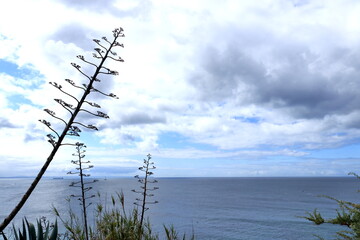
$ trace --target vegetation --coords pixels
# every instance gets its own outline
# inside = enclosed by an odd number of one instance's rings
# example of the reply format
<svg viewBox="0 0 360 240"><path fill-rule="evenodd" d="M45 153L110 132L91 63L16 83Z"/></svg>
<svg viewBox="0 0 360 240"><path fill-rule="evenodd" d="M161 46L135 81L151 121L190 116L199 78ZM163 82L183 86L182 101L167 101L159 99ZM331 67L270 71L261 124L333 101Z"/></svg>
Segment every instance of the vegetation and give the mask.
<svg viewBox="0 0 360 240"><path fill-rule="evenodd" d="M142 223L137 209L135 208L127 214L125 206L124 194L121 192L111 197L112 203L111 207L106 207L106 205L101 203L97 204L96 209L96 213L95 226L89 229L89 239L94 240L102 240L106 239L113 240L160 240L158 233L154 233L149 220L147 219ZM86 238L83 224L79 221L74 213L70 212L69 216L69 220L64 220L57 210L55 208L55 214L62 222L66 228L67 232L62 235L62 239L68 239L81 240ZM186 240L186 236L184 233L181 238L173 226L168 227L164 225L164 235L167 240L176 240L181 239ZM190 239L196 239L193 234Z"/></svg>
<svg viewBox="0 0 360 240"><path fill-rule="evenodd" d="M106 94L94 87L96 82L101 82L101 76L108 75L118 75L118 72L110 69L104 66L105 62L110 59L120 62L123 62L123 58L122 60L112 48L124 46L117 41L119 37L124 37L123 30L122 28L118 28L113 31L113 38L110 42L106 37L102 38L102 42L96 38L94 41L98 46L93 54L94 62L87 60L81 54L76 57L88 65L93 67L94 71L93 74L87 74L81 70L81 66L76 63L71 63L72 66L82 75L87 79L87 84L77 85L73 80L65 79L65 81L75 88L83 90L82 96L78 98L74 96L70 93L63 90L61 85L55 82L50 82L50 84L59 90L69 98L71 102L67 102L61 99L53 99L69 113L69 119L66 121L60 117L56 116L55 112L48 109L43 110L46 112L52 117L64 124L62 131L57 131L47 120L38 120L51 130L52 134L48 134L47 137L53 148L43 166L34 180L19 202L0 225L0 232L1 234L4 230L24 205L46 171L60 147L64 145L75 145L72 143L64 143L63 141L66 136L80 136L81 131L80 127L96 130L99 128L91 124L87 124L87 125L77 121L77 117L80 112L83 112L95 116L105 118L109 118L108 115L100 111L95 113L84 108L84 105L88 105L95 108L100 108L100 105L86 100L88 95L93 92L114 98L118 97L112 93Z"/></svg>
<svg viewBox="0 0 360 240"><path fill-rule="evenodd" d="M152 233L149 222L146 222L143 228L140 223L137 210L135 209L131 212L127 214L125 208L124 193L116 193L116 197L111 196L112 204L110 207L106 207L106 204L98 203L96 207L96 213L95 226L89 229L89 237L91 240L114 239L124 239L135 240L146 239L150 240L154 239L158 239L157 236ZM64 221L56 210L56 215L60 218L67 230L67 232L64 239L85 239L85 235L84 226L78 220L74 214L70 214L70 220Z"/></svg>
<svg viewBox="0 0 360 240"><path fill-rule="evenodd" d="M36 187L60 147L64 145L76 146L76 153L72 154L78 159L70 161L76 165L75 170L67 173L79 175L80 180L72 182L70 186L80 188L80 194L69 196L79 200L82 212L82 220L69 208L69 218L65 219L55 207L54 212L66 229L64 233L58 233L58 226L57 219L52 226L45 220L37 220L36 227L25 218L21 228L17 229L13 224L12 235L14 240L56 240L60 239L89 240L115 240L119 239L136 240L155 240L159 239L158 235L152 232L149 220L144 220L144 212L149 209L146 205L158 203L155 201L147 201L148 197L154 196L150 192L159 188L148 185L157 182L150 177L153 173L152 171L155 167L150 154L144 160L144 165L138 169L145 173L144 177L134 176L141 184L140 191L132 190L142 195L141 199L137 198L135 204L141 209L135 208L130 212L126 213L123 193L117 193L117 198L112 196L112 205L109 209L101 203L97 203L95 222L94 226L89 226L87 218L87 209L90 204L87 200L95 196L86 194L93 188L86 186L94 181L86 182L84 178L90 176L83 171L93 167L89 161L83 161L86 146L82 143L63 142L66 136L80 137L81 127L95 130L99 129L91 124L85 124L77 121L77 117L80 112L103 118L110 118L107 114L100 111L95 113L84 108L83 105L88 105L95 108L101 108L97 103L87 101L87 96L93 92L114 98L118 98L114 93L107 94L95 88L95 82L102 82L99 78L103 75L115 75L119 73L103 66L108 58L119 62L123 61L112 48L124 46L116 40L124 36L122 28L118 28L113 31L113 38L110 42L105 36L100 40L94 38L94 42L100 47L94 48L95 52L93 55L95 62L87 60L81 55L77 55L78 59L94 68L93 74L89 75L82 71L80 65L74 63L70 64L88 80L87 84L77 85L73 80L65 79L72 87L83 90L83 95L78 98L63 89L61 85L55 82L49 82L69 98L71 102L60 99L53 99L68 111L69 117L67 121L56 115L54 111L48 109L44 109L50 116L64 124L64 128L60 131L56 130L48 120L38 120L53 132L47 135L48 141L53 148L46 161L31 185L16 206L0 225L0 233L4 240L7 240L4 230L20 210ZM180 239L173 226L169 227L164 226L164 234L168 240L175 240ZM184 233L182 240L187 239Z"/></svg>
<svg viewBox="0 0 360 240"><path fill-rule="evenodd" d="M111 206L107 208L105 203L98 203L95 209L96 213L95 226L91 227L87 230L87 226L82 220L81 222L70 208L68 219L64 219L56 208L54 208L55 215L61 220L67 231L66 233L62 235L63 239L70 239L81 240L85 239L98 240L108 239L115 240L121 239L136 240L158 240L159 238L158 234L153 232L150 224L149 219L145 220L144 215L145 211L148 210L147 204L154 204L158 201L147 201L147 197L151 197L155 195L148 192L158 189L158 187L150 187L149 184L157 183L157 181L149 177L154 174L151 170L155 169L154 162L151 162L151 155L148 154L142 167L138 167L140 171L144 172L144 177L137 175L135 177L141 185L139 191L134 190L132 191L141 194L142 198L137 198L135 204L138 208L134 208L131 212L127 213L125 209L125 198L123 192L116 193L116 196L111 196ZM173 226L168 227L164 226L164 234L168 240L173 240L180 239L179 235ZM186 240L186 235L184 234L181 239ZM192 235L191 239L195 239L194 235ZM99 199L101 199L100 193L98 195ZM82 211L87 212L86 208ZM84 198L80 197L81 201ZM82 153L78 153L82 156Z"/></svg>
<svg viewBox="0 0 360 240"><path fill-rule="evenodd" d="M37 221L37 230L34 224L27 222L29 221L25 218L22 223L22 229L15 230L17 229L13 225L14 240L25 240L29 239L32 240L54 240L58 239L58 228L57 221L51 228L49 222L38 220ZM5 235L4 234L4 239L6 239Z"/></svg>
<svg viewBox="0 0 360 240"><path fill-rule="evenodd" d="M120 200L120 208L116 205L119 204L115 201L110 209L106 209L102 204L98 204L96 211L97 214L95 227L89 229L89 239L94 240L103 240L107 239L112 240L159 240L160 238L158 234L153 232L149 220L145 221L141 226L138 216L139 216L137 209L133 209L133 211L127 214L124 209L123 200ZM23 226L23 230L13 228L14 236L13 240L23 240L27 239L42 240L56 240L60 239L67 240L82 240L86 237L83 225L78 220L75 214L70 214L70 220L63 220L59 213L55 210L57 215L61 220L66 228L66 232L58 235L57 222L55 222L54 227L49 231L49 224L44 232L41 225L38 220L38 226L36 230L33 224L26 222ZM164 237L168 240L187 240L186 234L180 236L173 226L168 227L164 225ZM195 238L193 233L189 239L194 240ZM118 197L123 196L121 193Z"/></svg>
<svg viewBox="0 0 360 240"><path fill-rule="evenodd" d="M159 238L158 233L153 233L149 219L144 220L144 212L149 209L145 204L154 204L158 201L149 202L145 199L154 195L147 192L159 189L156 187L149 188L149 183L156 183L157 181L148 177L154 174L149 169L155 169L153 162L150 162L151 158L151 154L147 154L148 159L144 159L144 165L138 169L145 173L145 177L135 176L141 184L141 191L133 191L142 195L142 198L137 198L135 204L136 206L140 207L140 214L137 207L128 213L125 211L125 198L123 193L121 192L111 197L111 206L107 207L105 203L98 203L95 209L95 225L87 230L87 225L77 217L75 213L70 209L68 219L64 219L63 217L55 207L54 210L55 214L61 221L66 229L65 233L61 235L63 239L70 239L81 240L85 239L98 240L108 239L113 240L119 240L123 239L132 240L158 240ZM164 235L168 240L187 239L185 234L180 238L178 233L173 226L167 227L164 224ZM190 239L196 239L193 234ZM101 194L97 195L101 200ZM88 211L85 207L84 212Z"/></svg>
<svg viewBox="0 0 360 240"><path fill-rule="evenodd" d="M24 219L22 228L17 229L13 225L13 240L24 240L28 239L32 240L89 240L102 240L106 239L113 240L160 240L159 233L154 233L151 226L149 219L144 220L144 212L149 209L146 205L150 203L154 204L158 201L149 202L145 199L154 195L147 192L159 189L156 187L149 188L150 183L158 182L148 177L154 174L149 169L155 169L154 164L151 160L151 155L149 154L147 159L144 159L144 165L138 169L145 173L145 177L135 176L141 184L142 191L134 191L146 197L137 200L134 205L138 206L127 213L125 206L125 197L122 191L111 197L111 204L108 208L105 201L98 192L99 201L95 208L95 218L94 225L89 227L87 223L85 223L87 208L82 208L83 214L83 219L80 219L70 207L68 212L68 216L64 217L56 208L53 209L56 217L58 218L65 228L65 233L58 233L58 225L57 220L52 226L46 221L37 221L37 228L31 223ZM164 238L168 240L187 240L185 233L181 236L172 225L168 227L164 225ZM80 159L74 162L79 166L83 155L82 148L84 144L78 144L76 155ZM78 196L82 207L86 204L86 190L80 186L82 195ZM189 239L195 239L194 233ZM4 240L8 239L4 235ZM78 185L78 182L73 183ZM72 200L69 197L68 201Z"/></svg>
<svg viewBox="0 0 360 240"><path fill-rule="evenodd" d="M336 239L343 240L360 240L360 204L350 202L336 199L332 197L328 196L323 196L330 199L336 201L339 206L339 210L338 208L336 217L329 219L324 219L320 213L316 209L311 213L307 213L307 216L304 218L318 225L325 223L329 223L348 227L348 230L340 231L336 233ZM349 175L352 175L359 179L360 179L360 176L354 173L349 173ZM318 236L321 240L323 238Z"/></svg>
<svg viewBox="0 0 360 240"><path fill-rule="evenodd" d="M60 239L89 240L118 240L122 239L133 240L159 240L158 233L153 233L149 220L144 217L149 205L159 203L155 201L149 201L148 198L155 196L152 192L159 188L149 186L158 182L151 177L155 168L149 153L139 169L145 176L136 175L135 177L141 185L139 190L132 191L141 195L134 204L138 207L127 213L125 209L124 193L117 193L116 198L112 196L112 206L108 209L105 204L98 203L95 209L96 213L95 224L89 227L87 216L87 209L90 204L87 200L96 195L86 195L91 188L86 185L96 181L85 182L84 177L91 176L83 171L93 167L89 161L83 161L86 146L82 143L63 142L66 136L80 137L81 127L94 130L99 130L95 125L78 122L77 118L80 112L103 118L110 118L107 114L100 111L93 112L86 109L84 105L96 108L102 108L97 103L86 101L88 95L93 92L114 98L118 98L114 93L107 94L95 88L95 82L101 82L100 77L104 75L118 75L118 72L104 66L105 62L110 59L123 63L123 58L118 57L113 48L124 46L116 40L124 36L122 28L118 28L113 31L113 38L110 42L105 36L101 40L93 39L98 46L93 54L94 62L87 60L81 55L77 56L82 62L92 66L94 70L93 74L88 74L82 71L80 65L74 63L70 64L88 80L86 84L77 85L73 80L67 79L64 80L74 88L83 90L82 96L76 97L63 89L61 85L55 82L49 83L70 98L71 102L60 99L53 99L67 111L70 117L67 121L56 115L54 111L48 109L44 109L51 117L63 123L64 127L61 131L57 130L46 120L38 120L53 132L47 135L48 141L53 148L43 166L34 180L19 202L0 225L0 233L4 240L8 239L4 233L5 229L21 209L41 179L60 147L66 145L75 146L77 151L74 155L78 159L71 162L76 165L76 171L67 173L79 175L80 180L72 182L70 186L80 188L80 195L70 195L79 200L82 208L82 221L70 208L68 219L64 219L56 208L54 208L55 215L59 218L66 229L65 233L58 233L58 226L57 219L52 226L48 221L37 220L36 226L25 218L22 223L22 227L18 229L13 225L13 240L56 240ZM345 201L326 196L324 196L337 202L339 206L336 217L325 220L317 209L303 217L317 225L328 223L349 227L347 231L337 232L337 239L348 240L360 240L360 204ZM168 227L164 225L164 236L169 240L186 239L186 234L180 236L173 226ZM349 173L359 179L359 174ZM194 233L189 239L195 239Z"/></svg>

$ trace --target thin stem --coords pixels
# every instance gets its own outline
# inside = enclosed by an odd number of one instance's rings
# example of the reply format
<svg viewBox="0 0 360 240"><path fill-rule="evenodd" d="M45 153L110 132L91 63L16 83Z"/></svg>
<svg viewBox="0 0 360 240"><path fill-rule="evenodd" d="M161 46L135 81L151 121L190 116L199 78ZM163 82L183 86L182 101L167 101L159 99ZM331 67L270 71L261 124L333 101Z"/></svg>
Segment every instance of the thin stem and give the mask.
<svg viewBox="0 0 360 240"><path fill-rule="evenodd" d="M47 109L44 109L44 111L48 113L48 114L54 118L55 118L61 121L66 125L67 124L66 121L61 118L56 116L55 113L54 113L51 111Z"/></svg>
<svg viewBox="0 0 360 240"><path fill-rule="evenodd" d="M83 174L82 164L81 157L81 150L80 146L77 146L78 158L79 163L80 179L81 186L82 198L83 213L84 221L85 232L86 236L86 240L88 240L89 239L88 234L87 218L86 207L86 202L85 193L84 189L85 189L84 185Z"/></svg>
<svg viewBox="0 0 360 240"><path fill-rule="evenodd" d="M78 104L79 102L77 99L77 98L61 89L62 88L56 85L53 85L55 84L51 82L49 83L58 89L63 93L69 96L74 99Z"/></svg>
<svg viewBox="0 0 360 240"><path fill-rule="evenodd" d="M146 162L146 167L144 183L144 189L143 196L142 209L140 221L140 228L142 228L144 215L146 207L145 209L146 202L147 190L148 168L149 170L149 158Z"/></svg>

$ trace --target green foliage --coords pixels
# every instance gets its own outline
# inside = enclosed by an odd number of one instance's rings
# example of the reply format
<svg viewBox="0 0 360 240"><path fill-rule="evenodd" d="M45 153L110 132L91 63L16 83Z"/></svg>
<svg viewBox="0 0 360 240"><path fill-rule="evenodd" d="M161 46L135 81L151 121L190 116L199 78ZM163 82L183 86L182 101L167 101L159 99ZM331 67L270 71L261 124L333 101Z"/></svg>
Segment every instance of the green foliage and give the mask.
<svg viewBox="0 0 360 240"><path fill-rule="evenodd" d="M124 203L124 197L123 193L117 193L117 202L116 198L112 197L112 204L111 209L107 209L102 205L98 203L97 209L97 213L96 228L91 233L91 240L100 240L104 239L119 240L123 239L132 240L158 240L159 238L158 234L153 234L149 219L143 222L138 218L138 209L133 209L130 213L126 214ZM164 227L167 240L176 240L180 239L176 231L172 225L170 228ZM184 234L182 238L184 240L186 240L186 235ZM195 236L193 235L191 239L194 240Z"/></svg>
<svg viewBox="0 0 360 240"><path fill-rule="evenodd" d="M22 230L20 229L16 229L14 225L13 224L13 228L14 240L28 240L26 239L33 240L56 240L58 236L58 229L57 220L55 223L51 231L50 230L50 226L49 222L45 223L45 226L42 226L41 221L37 219L37 229L36 229L34 224L30 223L26 218L22 221Z"/></svg>
<svg viewBox="0 0 360 240"><path fill-rule="evenodd" d="M152 234L151 235L151 231L147 231L150 229L150 224L145 224L147 227L140 231L141 227L140 223L138 220L138 213L135 208L130 214L127 214L121 210L115 208L110 210L105 210L97 213L96 229L92 233L92 239L127 239L131 240L144 239L154 240L158 238Z"/></svg>
<svg viewBox="0 0 360 240"><path fill-rule="evenodd" d="M313 222L318 225L323 223L325 222L323 218L319 212L318 213L316 208L313 212L314 213L307 212L308 216L306 217L302 217L308 220Z"/></svg>
<svg viewBox="0 0 360 240"><path fill-rule="evenodd" d="M144 172L144 177L136 176L136 178L141 185L139 191L134 190L132 191L141 194L142 198L137 198L135 204L137 207L128 213L125 209L125 198L123 192L120 192L110 198L111 202L110 206L101 203L106 201L101 199L101 195L98 193L100 201L95 207L95 218L94 225L88 228L87 224L83 221L79 219L78 215L73 211L70 204L68 214L66 220L54 206L53 210L55 215L62 223L65 228L65 233L59 234L57 239L70 240L124 240L159 240L158 233L153 233L149 219L144 219L144 212L148 209L147 205L157 203L157 201L148 201L147 197L155 196L151 192L159 188L148 185L158 182L150 177L154 173L150 171L156 168L151 160L150 153L144 161L144 165L138 169ZM164 226L164 234L167 240L186 240L186 234L180 235L172 225L169 227ZM34 236L36 231L34 226L26 221L28 228L23 222L23 231L14 231L16 235L16 240L24 240L23 235L28 232L30 236ZM46 240L49 232L49 224L46 224L45 233L42 232L41 223L38 221L38 236L44 236L44 238L30 238L30 240L44 239ZM82 150L83 144L79 144L77 147L78 152L74 155L79 157L79 160L75 162L79 165L84 155ZM81 195L78 196L82 207L86 205L85 201L86 197L84 193L92 188L84 188ZM56 239L57 231L57 222L53 231L50 239ZM81 171L82 167L78 166L76 174L83 175ZM189 239L195 240L194 233ZM82 187L84 182L80 180ZM70 203L70 198L66 199ZM86 208L82 211L86 212Z"/></svg>
<svg viewBox="0 0 360 240"><path fill-rule="evenodd" d="M178 232L177 232L172 224L169 228L164 225L164 228L167 240L180 240ZM182 239L182 240L186 240L186 234L183 234ZM196 239L195 238L194 234L192 234L191 239L192 240Z"/></svg>
<svg viewBox="0 0 360 240"><path fill-rule="evenodd" d="M313 213L306 213L309 215L306 217L302 217L318 225L325 223L329 223L348 227L348 230L336 232L336 239L341 240L360 240L360 204L350 202L336 199L332 197L326 196L322 196L335 201L336 201L340 208L336 210L337 214L336 217L329 219L324 220L320 213L315 209ZM349 173L349 175L352 175L359 179L360 179L359 175L353 173ZM323 238L318 237L322 240Z"/></svg>
<svg viewBox="0 0 360 240"><path fill-rule="evenodd" d="M334 224L343 225L349 227L350 227L352 220L352 212L347 212L342 205L341 207L340 205L340 210L335 210L337 211L337 215L336 218L328 220L328 222Z"/></svg>
<svg viewBox="0 0 360 240"><path fill-rule="evenodd" d="M104 204L99 203L96 207L96 214L95 225L89 229L89 239L94 240L124 240L122 239L131 240L159 240L158 234L153 232L151 226L149 219L148 219L141 223L138 211L136 208L129 212L126 212L124 202L125 204L124 194L121 192L116 194L116 196L111 196L111 206L107 206ZM54 209L57 216L62 222L66 228L66 232L63 236L63 240L84 240L86 237L83 224L79 220L76 215L70 209L69 214L69 220L64 220L57 210ZM178 233L173 226L168 228L164 226L165 235L167 240L180 240L178 239L186 240L186 236L185 234L180 238ZM192 235L191 240L195 239L195 235ZM98 198L101 198L100 193Z"/></svg>
<svg viewBox="0 0 360 240"><path fill-rule="evenodd" d="M96 207L96 215L95 226L89 230L89 239L94 240L102 240L106 239L113 240L121 239L136 240L154 240L158 239L157 235L152 233L149 221L145 222L144 227L142 228L138 218L138 213L136 209L126 214L124 202L124 193L116 193L116 197L112 196L111 199L112 204L111 207L107 207L100 203ZM78 220L75 214L70 209L69 214L69 220L64 221L57 210L56 213L66 228L65 239L71 239L80 240L85 239L86 236L83 227L84 227Z"/></svg>

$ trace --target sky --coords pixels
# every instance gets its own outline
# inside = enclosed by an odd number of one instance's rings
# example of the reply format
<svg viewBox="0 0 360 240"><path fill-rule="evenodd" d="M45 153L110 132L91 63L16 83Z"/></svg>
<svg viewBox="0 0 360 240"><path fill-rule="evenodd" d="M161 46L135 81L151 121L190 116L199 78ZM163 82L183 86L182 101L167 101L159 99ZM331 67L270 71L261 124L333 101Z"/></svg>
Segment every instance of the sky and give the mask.
<svg viewBox="0 0 360 240"><path fill-rule="evenodd" d="M110 119L101 119L84 114L79 116L79 121L97 126L99 131L83 130L80 138L69 137L64 140L68 143L83 142L87 145L86 159L95 166L90 172L94 176L120 177L137 175L143 160L149 152L157 168L154 172L156 177L235 177L302 176L345 176L350 172L360 172L360 2L356 0L264 0L260 1L246 0L195 0L191 1L169 0L76 0L12 0L2 4L0 17L0 177L36 175L53 148L45 136L51 132L37 120L45 119L61 132L62 124L42 110L49 109L68 120L67 112L52 99L67 97L48 83L57 82L77 97L82 95L63 80L69 78L80 84L87 82L71 65L71 61L81 65L90 75L94 69L85 66L75 57L80 54L90 61L95 44L92 39L111 38L113 29L123 27L125 36L119 40L125 47L116 49L124 63L109 62L105 65L119 72L118 76L108 77L96 85L98 89L116 94L120 99L113 99L94 93L88 97L101 106L101 110L109 115ZM75 149L71 146L62 146L44 176L64 176L75 167L71 163Z"/></svg>

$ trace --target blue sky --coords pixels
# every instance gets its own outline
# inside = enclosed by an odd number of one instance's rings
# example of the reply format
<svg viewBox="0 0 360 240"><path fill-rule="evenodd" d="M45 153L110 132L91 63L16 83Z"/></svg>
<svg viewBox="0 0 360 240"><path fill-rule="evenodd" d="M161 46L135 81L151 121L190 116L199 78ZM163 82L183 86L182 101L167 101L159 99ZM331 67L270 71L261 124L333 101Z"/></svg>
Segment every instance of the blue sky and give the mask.
<svg viewBox="0 0 360 240"><path fill-rule="evenodd" d="M121 98L117 100L91 94L90 99L99 104L111 119L97 119L84 115L80 118L83 123L98 125L98 133L84 130L80 139L68 138L68 142L81 141L88 145L86 158L96 166L91 173L95 176L134 176L147 154L151 153L157 166L156 175L160 177L203 177L224 176L228 177L257 176L345 176L349 172L359 172L360 144L360 15L360 3L354 0L314 1L289 0L239 1L160 1L114 0L106 1L14 0L3 5L0 11L0 113L0 177L36 175L52 149L45 136L50 132L37 120L46 118L59 130L62 126L43 111L46 107L65 119L69 116L52 99L65 97L47 82L56 82L66 87L64 79L69 78L82 84L86 80L71 67L70 62L77 62L76 56L81 54L90 59L94 47L93 38L110 37L113 28L124 27L125 38L121 39L126 48L118 50L125 63L106 63L120 74L103 82L96 87L114 93ZM73 168L70 163L74 149L63 146L47 171L46 176L63 176ZM85 69L90 75L92 69Z"/></svg>

